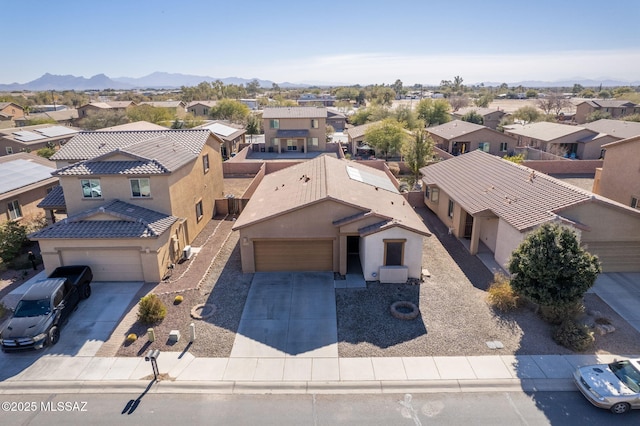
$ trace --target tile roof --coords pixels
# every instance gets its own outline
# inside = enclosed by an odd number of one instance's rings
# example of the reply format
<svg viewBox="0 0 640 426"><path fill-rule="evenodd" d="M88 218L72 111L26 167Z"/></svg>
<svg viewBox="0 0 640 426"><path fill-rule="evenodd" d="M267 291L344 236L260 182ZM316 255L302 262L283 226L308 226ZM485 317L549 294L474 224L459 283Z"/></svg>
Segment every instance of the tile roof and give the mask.
<svg viewBox="0 0 640 426"><path fill-rule="evenodd" d="M637 136L609 143L601 146L606 149L615 148L621 145L627 144L630 143L640 143L640 135L638 136Z"/></svg>
<svg viewBox="0 0 640 426"><path fill-rule="evenodd" d="M488 127L460 120L455 120L436 126L425 129L428 133L436 135L448 140L463 136L484 129L491 131Z"/></svg>
<svg viewBox="0 0 640 426"><path fill-rule="evenodd" d="M588 123L582 124L582 127L600 133L604 133L620 139L625 139L640 135L640 122L635 122L620 120L602 119Z"/></svg>
<svg viewBox="0 0 640 426"><path fill-rule="evenodd" d="M81 106L81 108L84 107L91 106L102 109L110 109L112 108L108 103L104 102L91 102L87 104Z"/></svg>
<svg viewBox="0 0 640 426"><path fill-rule="evenodd" d="M537 122L524 125L516 124L505 126L504 127L506 133L529 137L548 142L563 137L583 131L585 127L563 124L547 122Z"/></svg>
<svg viewBox="0 0 640 426"><path fill-rule="evenodd" d="M326 155L322 155L313 159L267 175L263 179L235 224L234 230L325 200L332 200L357 207L370 214L380 218L379 230L394 226L399 226L429 236L428 229L399 192L385 189L366 182L381 180L391 183L385 172L357 163L339 159ZM358 170L365 182L349 178L348 167Z"/></svg>
<svg viewBox="0 0 640 426"><path fill-rule="evenodd" d="M69 217L41 230L29 235L29 239L103 239L126 238L155 238L167 231L179 218L118 200L112 200L99 207L93 208ZM91 220L94 215L106 215L113 216L113 220Z"/></svg>
<svg viewBox="0 0 640 426"><path fill-rule="evenodd" d="M31 188L50 184L56 180L52 175L55 170L55 164L41 157L26 153L16 153L10 155L0 156L0 193L4 196L14 195L17 191L22 192Z"/></svg>
<svg viewBox="0 0 640 426"><path fill-rule="evenodd" d="M192 107L196 105L201 105L209 107L213 107L217 105L217 101L213 100L207 100L205 101L193 101L189 102L187 106L188 108Z"/></svg>
<svg viewBox="0 0 640 426"><path fill-rule="evenodd" d="M140 105L149 105L154 107L165 108L177 108L182 106L183 107L185 106L183 101L146 101L144 102L140 102Z"/></svg>
<svg viewBox="0 0 640 426"><path fill-rule="evenodd" d="M478 150L422 168L423 180L425 184L438 187L447 194L466 211L472 215L488 211L503 219L521 232L556 218L555 212L567 207L588 201L594 198L594 194L551 177Z"/></svg>
<svg viewBox="0 0 640 426"><path fill-rule="evenodd" d="M263 111L263 119L275 119L298 118L327 118L327 110L323 107L266 107Z"/></svg>
<svg viewBox="0 0 640 426"><path fill-rule="evenodd" d="M156 175L169 173L169 171L154 160L144 161L94 161L88 160L83 162L74 164L58 170L53 174L57 176L75 176L98 175L111 175L115 174L126 175Z"/></svg>
<svg viewBox="0 0 640 426"><path fill-rule="evenodd" d="M156 124L145 121L136 121L138 122L128 123L124 124L105 128L101 129L97 129L96 131L137 131L160 130L167 130L167 128Z"/></svg>
<svg viewBox="0 0 640 426"><path fill-rule="evenodd" d="M352 139L358 138L359 137L364 136L368 128L375 124L380 123L380 121L376 122L368 123L362 125L353 127L348 129L347 132L348 136Z"/></svg>
<svg viewBox="0 0 640 426"><path fill-rule="evenodd" d="M45 197L40 203L38 203L37 207L45 209L66 209L66 204L63 190L62 186L59 185L52 188L52 189Z"/></svg>
<svg viewBox="0 0 640 426"><path fill-rule="evenodd" d="M463 116L470 112L474 111L480 115L485 116L497 112L502 114L500 115L507 115L504 111L497 109L493 108L471 107L465 107L459 109L452 114L459 116Z"/></svg>
<svg viewBox="0 0 640 426"><path fill-rule="evenodd" d="M590 100L585 102L594 107L606 108L610 108L631 107L636 106L636 104L630 101L622 100Z"/></svg>
<svg viewBox="0 0 640 426"><path fill-rule="evenodd" d="M195 155L199 155L211 134L210 130L204 129L172 130L167 130L141 131L85 132L78 133L57 152L50 159L56 161L78 161L90 159L109 153L118 148L122 149L138 144L149 143L149 150L157 153L151 157L157 159L163 155L173 155L172 150L162 153L152 144L160 137L166 137L177 146L183 147Z"/></svg>

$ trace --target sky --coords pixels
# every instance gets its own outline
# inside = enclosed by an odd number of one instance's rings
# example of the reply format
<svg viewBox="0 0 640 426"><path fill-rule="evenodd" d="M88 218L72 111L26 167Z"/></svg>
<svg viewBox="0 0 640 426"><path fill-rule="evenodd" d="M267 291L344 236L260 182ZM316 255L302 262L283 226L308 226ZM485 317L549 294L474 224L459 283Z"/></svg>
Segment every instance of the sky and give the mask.
<svg viewBox="0 0 640 426"><path fill-rule="evenodd" d="M640 0L593 1L522 0L459 0L455 1L403 0L284 1L280 0L90 0L22 1L0 0L0 25L3 35L0 83L27 83L46 73L90 77L99 73L112 77L141 77L157 71L223 78L231 77L311 84L391 84L399 79L405 84L436 84L460 75L466 84L485 82L552 81L586 79L640 81Z"/></svg>

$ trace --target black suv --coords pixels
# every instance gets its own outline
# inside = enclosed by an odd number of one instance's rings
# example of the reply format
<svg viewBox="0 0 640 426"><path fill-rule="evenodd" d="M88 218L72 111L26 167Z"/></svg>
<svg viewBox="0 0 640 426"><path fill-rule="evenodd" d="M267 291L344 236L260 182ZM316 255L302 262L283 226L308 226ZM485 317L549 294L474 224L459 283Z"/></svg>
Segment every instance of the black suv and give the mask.
<svg viewBox="0 0 640 426"><path fill-rule="evenodd" d="M67 320L78 304L81 299L88 298L91 294L89 282L83 281L78 285L72 281L64 278L49 278L32 285L23 296L14 310L13 315L0 335L0 343L4 352L28 349L39 349L45 346L52 345L58 341L60 334L60 328Z"/></svg>

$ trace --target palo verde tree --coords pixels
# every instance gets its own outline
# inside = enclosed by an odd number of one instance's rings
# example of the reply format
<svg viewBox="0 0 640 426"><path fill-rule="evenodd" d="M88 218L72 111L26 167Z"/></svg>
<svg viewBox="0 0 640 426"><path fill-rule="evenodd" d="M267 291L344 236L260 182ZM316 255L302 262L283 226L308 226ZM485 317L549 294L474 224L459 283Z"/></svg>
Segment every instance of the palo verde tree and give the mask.
<svg viewBox="0 0 640 426"><path fill-rule="evenodd" d="M544 308L550 308L558 310L569 309L573 306L580 304L586 291L593 286L601 268L599 260L581 247L575 233L566 227L555 224L544 224L528 236L512 254L508 264L509 271L512 275L511 286L519 294Z"/></svg>
<svg viewBox="0 0 640 426"><path fill-rule="evenodd" d="M476 124L483 125L484 117L474 110L473 110L462 116L461 120L464 121Z"/></svg>
<svg viewBox="0 0 640 426"><path fill-rule="evenodd" d="M405 162L411 172L413 177L411 182L412 186L418 182L420 175L420 169L426 166L428 161L432 158L434 142L430 136L425 134L424 130L418 130L415 134L415 138L412 140L408 140L403 149Z"/></svg>

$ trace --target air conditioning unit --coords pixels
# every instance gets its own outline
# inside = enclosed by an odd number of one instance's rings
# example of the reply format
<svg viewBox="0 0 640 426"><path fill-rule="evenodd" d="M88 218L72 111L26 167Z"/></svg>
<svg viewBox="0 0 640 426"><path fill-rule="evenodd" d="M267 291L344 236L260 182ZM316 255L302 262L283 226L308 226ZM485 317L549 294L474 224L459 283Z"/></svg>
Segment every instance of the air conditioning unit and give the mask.
<svg viewBox="0 0 640 426"><path fill-rule="evenodd" d="M192 255L192 247L189 245L188 245L184 247L182 255L182 259L185 260L189 260Z"/></svg>

